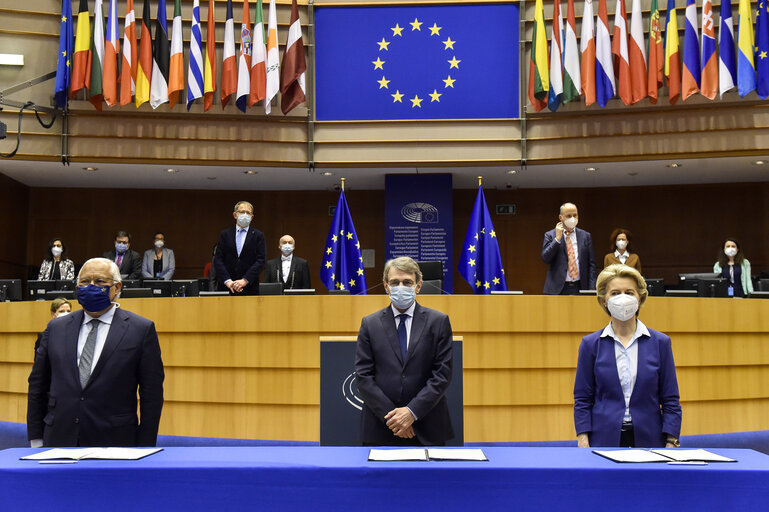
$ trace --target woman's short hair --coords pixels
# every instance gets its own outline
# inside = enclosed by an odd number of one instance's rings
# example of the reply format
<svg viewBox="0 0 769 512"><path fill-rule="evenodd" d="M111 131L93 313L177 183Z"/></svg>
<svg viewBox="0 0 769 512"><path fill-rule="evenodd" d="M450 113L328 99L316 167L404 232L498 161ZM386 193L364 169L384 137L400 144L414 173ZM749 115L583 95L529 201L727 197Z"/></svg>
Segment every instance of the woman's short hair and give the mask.
<svg viewBox="0 0 769 512"><path fill-rule="evenodd" d="M603 305L609 283L616 278L628 278L633 279L636 283L636 289L639 295L639 310L648 296L648 292L646 283L642 275L635 268L620 264L614 264L608 266L598 275L596 283L596 293L598 301L602 308L608 313L607 307Z"/></svg>
<svg viewBox="0 0 769 512"><path fill-rule="evenodd" d="M631 242L633 237L632 233L628 230L623 228L617 228L612 231L610 238L610 244L611 242L610 251L614 252L616 248L616 241L617 237L621 234L625 234L627 238L627 242L626 250L630 252Z"/></svg>
<svg viewBox="0 0 769 512"><path fill-rule="evenodd" d="M399 257L387 261L384 268L383 277L383 281L387 282L390 268L396 268L396 269L406 273L414 273L416 276L416 282L418 283L422 281L422 273L416 261L409 257Z"/></svg>
<svg viewBox="0 0 769 512"><path fill-rule="evenodd" d="M69 304L71 309L71 305L70 301L65 298L60 297L53 300L51 304L51 314L55 314L61 306L65 304Z"/></svg>

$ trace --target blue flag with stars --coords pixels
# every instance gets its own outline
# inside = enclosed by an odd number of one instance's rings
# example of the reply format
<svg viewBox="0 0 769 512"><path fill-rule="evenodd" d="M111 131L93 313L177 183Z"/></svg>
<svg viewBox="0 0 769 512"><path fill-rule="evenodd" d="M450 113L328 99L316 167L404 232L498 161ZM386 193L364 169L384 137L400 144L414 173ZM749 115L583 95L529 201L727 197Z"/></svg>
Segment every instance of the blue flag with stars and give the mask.
<svg viewBox="0 0 769 512"><path fill-rule="evenodd" d="M486 202L482 187L480 186L473 210L459 261L458 270L460 274L471 286L475 294L488 294L492 291L506 291L507 287L501 257L498 240L496 236Z"/></svg>
<svg viewBox="0 0 769 512"><path fill-rule="evenodd" d="M74 43L72 15L70 0L62 0L62 8L57 66L55 88L55 96L56 104L63 109L67 103L67 99L70 86Z"/></svg>
<svg viewBox="0 0 769 512"><path fill-rule="evenodd" d="M754 60L757 74L756 89L758 96L762 99L769 97L769 5L767 5L767 0L759 0L756 13L755 46Z"/></svg>
<svg viewBox="0 0 769 512"><path fill-rule="evenodd" d="M475 5L398 5L353 7L315 6L316 111L318 120L460 119L519 118L519 6L515 4L481 4Z"/></svg>
<svg viewBox="0 0 769 512"><path fill-rule="evenodd" d="M349 290L350 294L367 294L367 289L359 240L355 230L343 190L340 194L324 251L320 275L322 283L330 290Z"/></svg>

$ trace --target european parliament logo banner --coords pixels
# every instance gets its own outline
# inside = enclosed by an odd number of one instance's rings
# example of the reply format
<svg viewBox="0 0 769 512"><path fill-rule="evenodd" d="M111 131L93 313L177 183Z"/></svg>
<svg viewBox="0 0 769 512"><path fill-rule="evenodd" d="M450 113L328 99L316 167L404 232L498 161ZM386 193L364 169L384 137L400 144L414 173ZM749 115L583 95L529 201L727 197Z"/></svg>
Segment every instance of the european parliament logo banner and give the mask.
<svg viewBox="0 0 769 512"><path fill-rule="evenodd" d="M322 283L330 290L349 290L350 294L367 294L367 286L365 278L360 242L356 233L344 193L341 190L324 251L320 275Z"/></svg>
<svg viewBox="0 0 769 512"><path fill-rule="evenodd" d="M519 117L519 7L512 4L480 4L476 5L439 5L364 7L315 7L316 115L318 120L460 119Z"/></svg>
<svg viewBox="0 0 769 512"><path fill-rule="evenodd" d="M459 260L458 270L460 274L472 287L475 294L488 294L492 291L506 291L507 288L498 240L492 222L482 188L480 186Z"/></svg>

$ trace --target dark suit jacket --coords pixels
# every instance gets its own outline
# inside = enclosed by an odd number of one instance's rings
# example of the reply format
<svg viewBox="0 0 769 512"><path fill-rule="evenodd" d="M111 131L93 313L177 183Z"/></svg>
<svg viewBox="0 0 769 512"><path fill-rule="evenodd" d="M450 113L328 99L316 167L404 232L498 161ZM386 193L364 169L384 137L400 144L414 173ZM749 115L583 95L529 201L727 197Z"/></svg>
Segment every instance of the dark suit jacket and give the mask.
<svg viewBox="0 0 769 512"><path fill-rule="evenodd" d="M565 284L568 265L568 259L565 234L560 243L555 239L555 229L545 232L542 253L542 261L549 265L544 288L544 294L550 294L555 295L560 294ZM593 244L590 233L579 228L575 228L577 240L578 262L580 277L580 289L594 289L596 281L596 271Z"/></svg>
<svg viewBox="0 0 769 512"><path fill-rule="evenodd" d="M265 260L265 240L262 232L249 226L240 256L238 255L235 237L236 232L235 225L222 231L218 241L216 253L214 257L214 264L216 271L216 275L220 290L228 290L224 285L225 281L230 280L246 279L249 283L239 295L259 295L259 276L262 271Z"/></svg>
<svg viewBox="0 0 769 512"><path fill-rule="evenodd" d="M630 400L630 412L633 421L635 442L637 447L664 447L668 433L678 439L680 432L682 417L675 367L670 338L665 334L649 329L650 336L642 335L638 340L638 364L636 381ZM602 330L584 337L580 345L574 389L574 420L577 434L588 432L591 446L619 446L620 434L625 408L625 401L618 374L613 337L600 338Z"/></svg>
<svg viewBox="0 0 769 512"><path fill-rule="evenodd" d="M77 341L84 314L83 310L52 320L43 334L29 379L27 426L29 439L43 439L45 446L155 446L163 402L164 371L157 334L152 321L118 308L115 312L103 349L85 389L81 389L77 361ZM137 387L140 399L141 424L137 416Z"/></svg>
<svg viewBox="0 0 769 512"><path fill-rule="evenodd" d="M408 406L418 419L413 426L418 441L423 445L443 444L454 436L445 395L452 376L452 329L447 315L417 304L412 321L409 347L405 364L402 359L394 315L390 306L363 318L358 336L355 367L357 384L364 402L361 418L361 442L385 445L391 444L397 439L387 426L383 416L396 407Z"/></svg>
<svg viewBox="0 0 769 512"><path fill-rule="evenodd" d="M141 269L142 259L138 252L129 249L127 250L119 267L121 275L123 279L139 279L141 276ZM103 257L114 262L116 259L116 249L111 250L103 253Z"/></svg>
<svg viewBox="0 0 769 512"><path fill-rule="evenodd" d="M283 289L307 289L311 288L310 274L307 260L293 256L291 261L291 265L289 271L288 278L284 283L282 272L283 267L281 257L269 260L265 266L264 283L283 283Z"/></svg>

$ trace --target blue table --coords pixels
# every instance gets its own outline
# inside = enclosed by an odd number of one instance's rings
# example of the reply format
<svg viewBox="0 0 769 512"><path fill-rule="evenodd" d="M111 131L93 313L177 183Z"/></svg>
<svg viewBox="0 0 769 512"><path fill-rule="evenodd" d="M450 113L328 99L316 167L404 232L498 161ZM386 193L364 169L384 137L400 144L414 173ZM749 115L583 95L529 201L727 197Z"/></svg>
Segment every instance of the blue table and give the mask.
<svg viewBox="0 0 769 512"><path fill-rule="evenodd" d="M489 462L368 462L366 448L344 447L204 447L198 448L169 448L139 461L81 461L75 464L43 464L18 458L41 450L11 449L0 451L0 510L104 510L111 512L126 510L339 510L466 510L607 511L616 512L659 510L765 510L769 503L769 456L752 450L716 449L711 451L739 460L735 463L713 463L706 466L676 466L664 464L618 464L580 448L484 448Z"/></svg>

